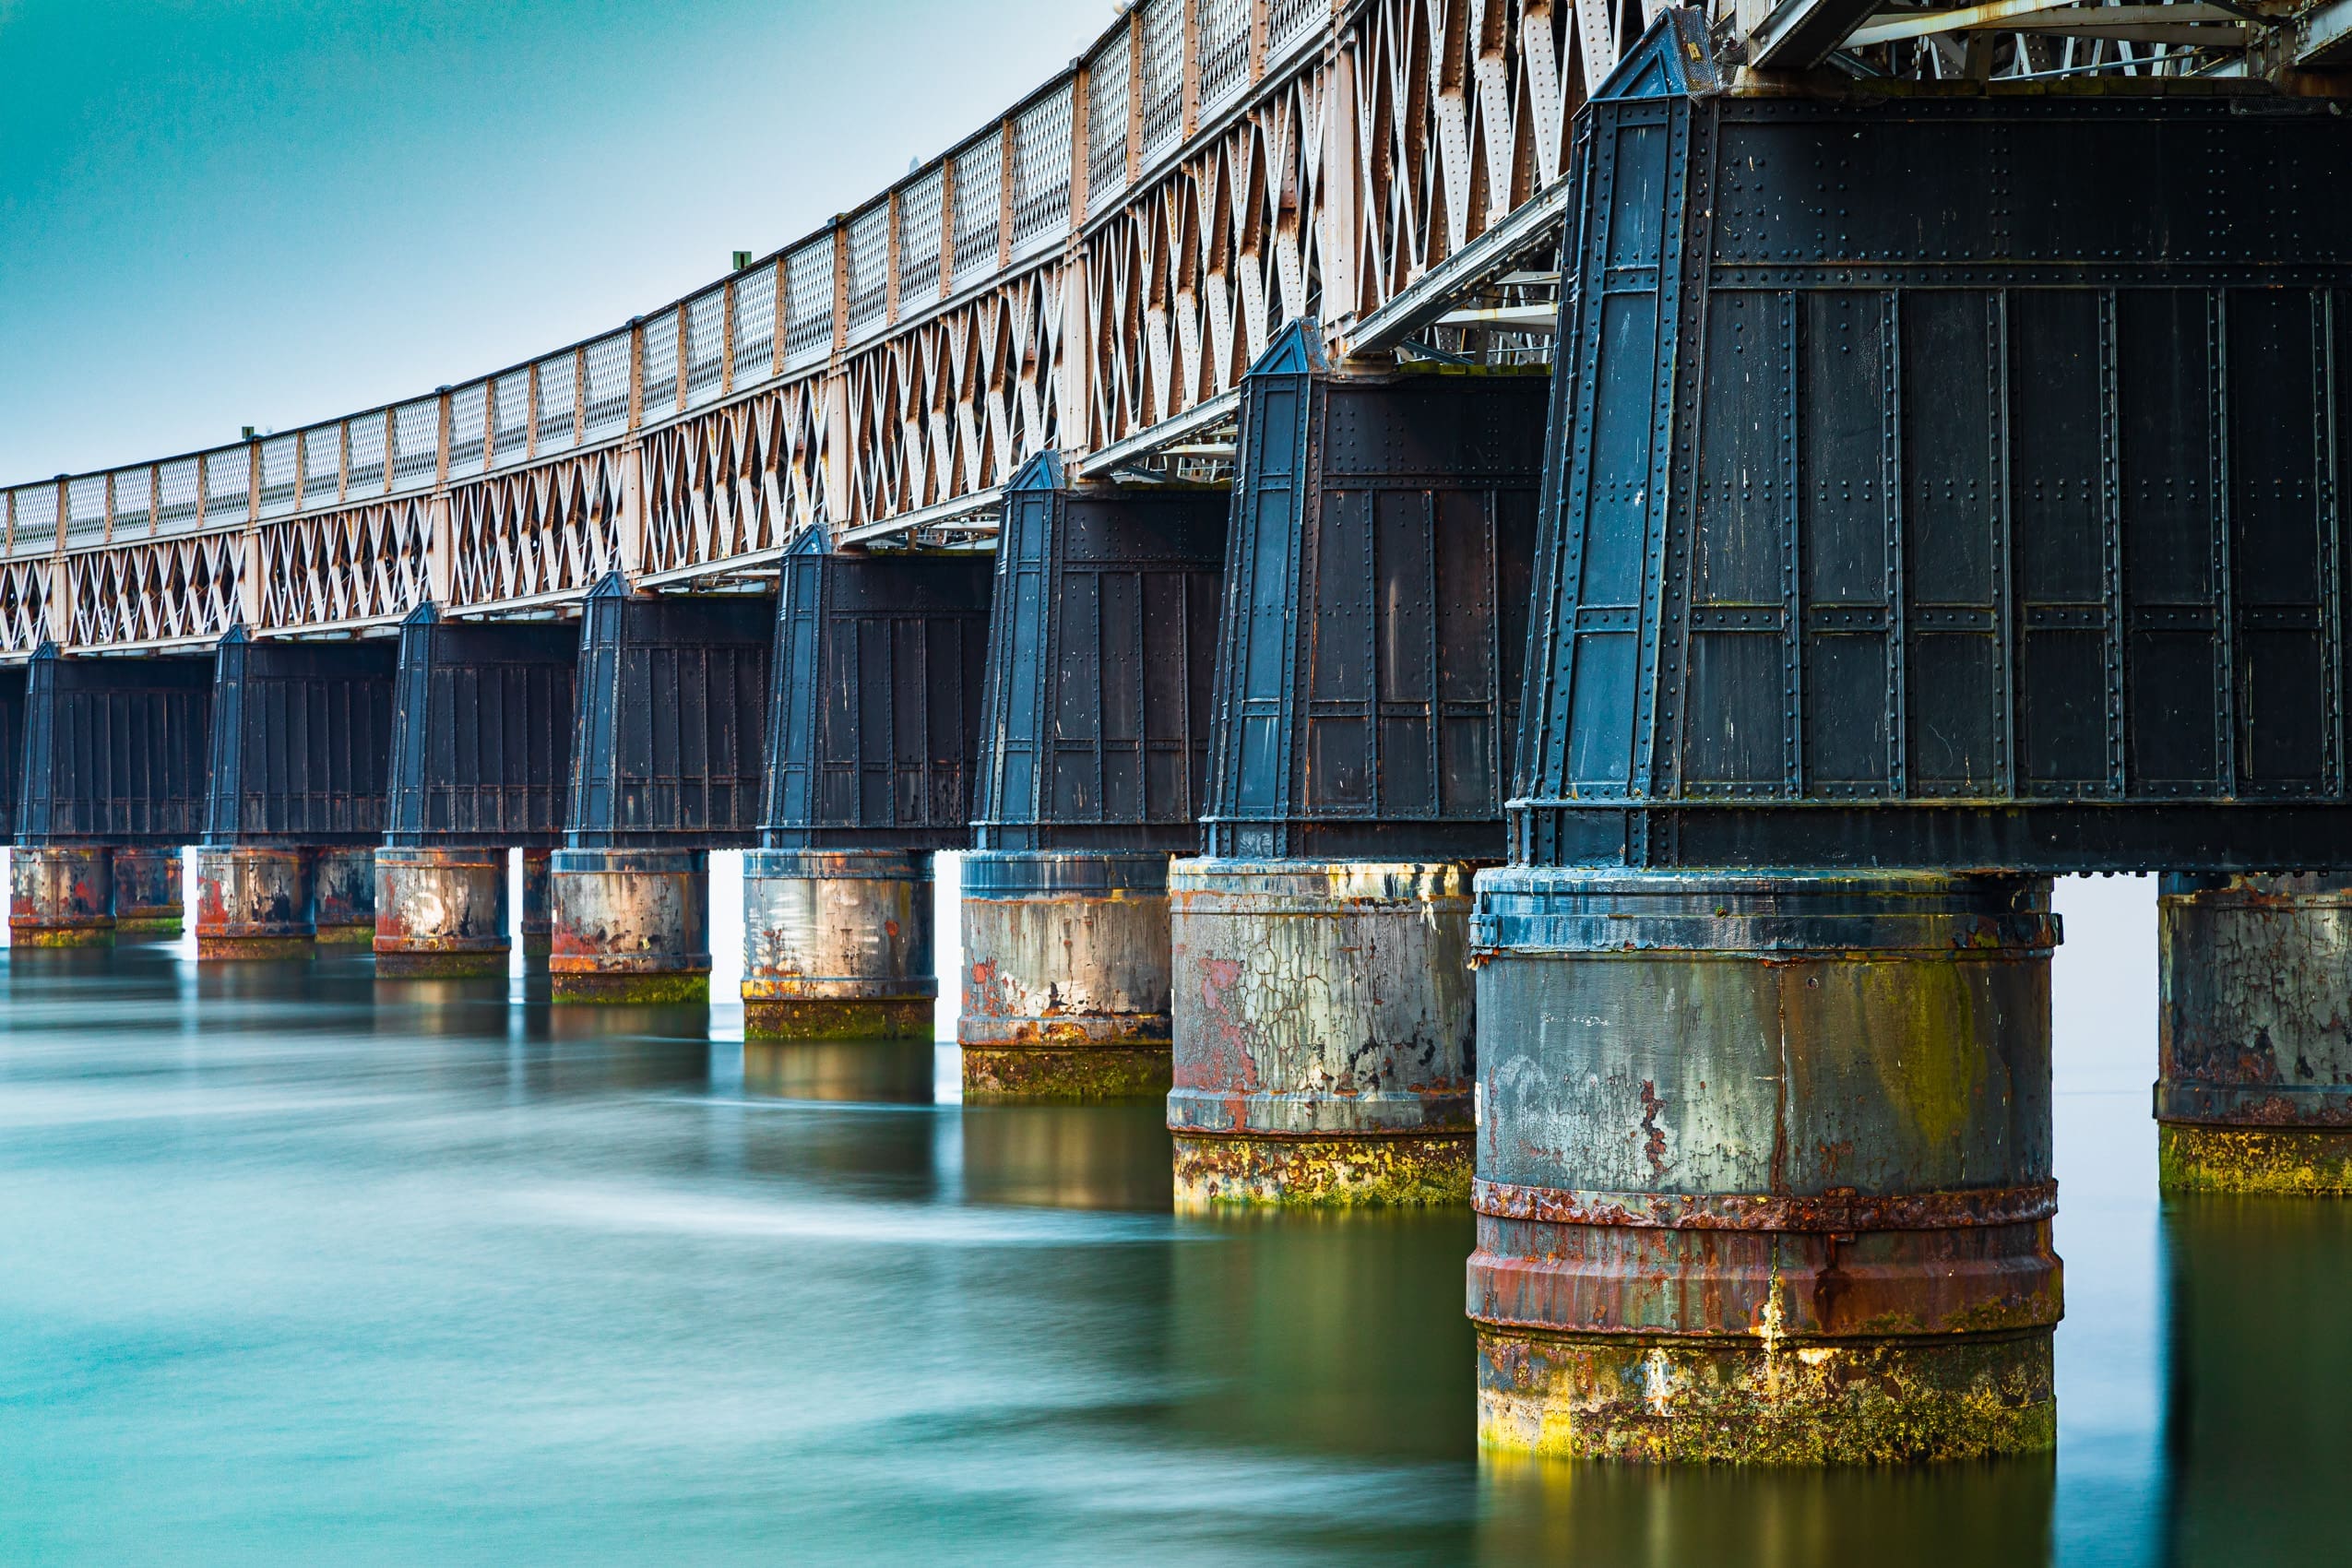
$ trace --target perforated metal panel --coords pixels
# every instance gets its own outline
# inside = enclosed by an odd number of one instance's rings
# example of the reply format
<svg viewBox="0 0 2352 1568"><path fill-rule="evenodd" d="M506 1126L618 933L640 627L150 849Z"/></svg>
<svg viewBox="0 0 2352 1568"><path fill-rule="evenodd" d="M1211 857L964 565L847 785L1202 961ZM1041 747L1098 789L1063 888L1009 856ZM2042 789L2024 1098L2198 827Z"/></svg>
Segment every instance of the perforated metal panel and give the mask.
<svg viewBox="0 0 2352 1568"><path fill-rule="evenodd" d="M280 516L292 512L296 502L298 462L298 437L290 434L266 440L261 445L261 508L264 517Z"/></svg>
<svg viewBox="0 0 2352 1568"><path fill-rule="evenodd" d="M592 444L611 439L626 432L629 414L630 338L626 332L612 335L588 342L584 350L587 381L585 401L585 439Z"/></svg>
<svg viewBox="0 0 2352 1568"><path fill-rule="evenodd" d="M917 308L938 295L941 277L943 170L933 169L907 187L901 195L899 233L901 309Z"/></svg>
<svg viewBox="0 0 2352 1568"><path fill-rule="evenodd" d="M777 303L777 269L772 264L762 264L738 275L735 280L734 311L734 385L739 388L767 379L774 374Z"/></svg>
<svg viewBox="0 0 2352 1568"><path fill-rule="evenodd" d="M530 391L529 370L511 372L496 380L493 389L493 464L500 468L525 462L529 456Z"/></svg>
<svg viewBox="0 0 2352 1568"><path fill-rule="evenodd" d="M847 239L848 265L848 331L854 339L885 323L888 300L888 271L889 210L886 205L877 205L857 215L849 223Z"/></svg>
<svg viewBox="0 0 2352 1568"><path fill-rule="evenodd" d="M1066 84L1022 112L1015 122L1015 160L1012 194L1012 244L1016 256L1029 255L1061 239L1067 232L1072 160L1072 92Z"/></svg>
<svg viewBox="0 0 2352 1568"><path fill-rule="evenodd" d="M453 480L475 476L484 471L488 428L489 386L478 381L457 389L451 396L449 475Z"/></svg>
<svg viewBox="0 0 2352 1568"><path fill-rule="evenodd" d="M1192 0L1147 0L1144 13L1141 61L1143 71L1142 157L1148 161L1173 148L1183 137L1184 6Z"/></svg>
<svg viewBox="0 0 2352 1568"><path fill-rule="evenodd" d="M1003 147L999 135L992 134L958 150L954 162L955 183L953 289L961 290L995 270L1003 205Z"/></svg>
<svg viewBox="0 0 2352 1568"><path fill-rule="evenodd" d="M788 311L785 365L790 370L821 361L830 352L834 329L834 245L830 237L804 245L786 257Z"/></svg>
<svg viewBox="0 0 2352 1568"><path fill-rule="evenodd" d="M724 362L724 291L712 289L689 300L685 305L685 368L686 403L689 408L701 406L716 398L720 393Z"/></svg>
<svg viewBox="0 0 2352 1568"><path fill-rule="evenodd" d="M1199 105L1204 114L1218 108L1246 87L1250 79L1250 42L1253 0L1195 0Z"/></svg>
<svg viewBox="0 0 2352 1568"><path fill-rule="evenodd" d="M567 449L576 444L578 382L576 357L569 352L542 360L537 367L537 391L533 430L537 454L541 456Z"/></svg>
<svg viewBox="0 0 2352 1568"><path fill-rule="evenodd" d="M1123 29L1113 43L1089 62L1087 130L1087 199L1090 209L1099 210L1121 193L1126 185L1130 125L1131 43Z"/></svg>

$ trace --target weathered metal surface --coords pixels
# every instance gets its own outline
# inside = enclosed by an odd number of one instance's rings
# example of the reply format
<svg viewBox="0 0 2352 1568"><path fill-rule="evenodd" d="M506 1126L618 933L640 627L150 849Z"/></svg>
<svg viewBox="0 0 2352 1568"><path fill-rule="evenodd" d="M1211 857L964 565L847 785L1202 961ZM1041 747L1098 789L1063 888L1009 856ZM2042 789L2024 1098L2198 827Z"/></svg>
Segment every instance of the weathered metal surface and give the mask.
<svg viewBox="0 0 2352 1568"><path fill-rule="evenodd" d="M2352 864L2344 710L2342 468L2352 449L2352 206L2311 195L2352 186L2352 127L2323 102L2180 94L1898 95L1689 97L1669 29L1578 119L1547 484L1512 846L1521 862L1749 868L1913 866L2020 871L2283 869Z"/></svg>
<svg viewBox="0 0 2352 1568"><path fill-rule="evenodd" d="M572 769L564 844L571 849L638 848L703 850L752 846L757 822L772 619L771 601L757 596L661 597L631 593L616 573L601 580L584 602L579 638Z"/></svg>
<svg viewBox="0 0 2352 1568"><path fill-rule="evenodd" d="M707 1003L710 970L707 853L698 850L567 849L554 852L551 864L552 930L549 965L553 1000L620 1004Z"/></svg>
<svg viewBox="0 0 2352 1568"><path fill-rule="evenodd" d="M27 947L112 946L116 937L116 920L113 912L112 850L99 846L18 847L10 851L10 931L13 943Z"/></svg>
<svg viewBox="0 0 2352 1568"><path fill-rule="evenodd" d="M1227 555L1203 852L1241 858L1498 859L1526 643L1526 617L1544 445L1545 387L1538 378L1504 374L1339 378L1323 363L1311 321L1282 331L1246 377L1233 517Z"/></svg>
<svg viewBox="0 0 2352 1568"><path fill-rule="evenodd" d="M2301 1194L2352 1193L2352 876L2340 874L2166 876L2159 895L2160 1033L2155 1113L2160 1124L2160 1181L2166 1189Z"/></svg>
<svg viewBox="0 0 2352 1568"><path fill-rule="evenodd" d="M744 974L742 986L747 1039L932 1039L937 987L933 956L932 875L929 854L894 849L767 849L745 854Z"/></svg>
<svg viewBox="0 0 2352 1568"><path fill-rule="evenodd" d="M505 974L509 951L506 850L501 849L386 847L374 852L375 919L372 939L377 974L388 977L450 977Z"/></svg>
<svg viewBox="0 0 2352 1568"><path fill-rule="evenodd" d="M25 668L20 749L7 765L21 788L13 797L17 842L28 844L106 844L158 849L191 843L203 830L214 671L211 659L61 659L46 645Z"/></svg>
<svg viewBox="0 0 2352 1568"><path fill-rule="evenodd" d="M1199 843L1228 502L1223 490L1068 487L1058 455L1047 452L1026 465L1008 491L997 552L988 637L985 712L971 842L976 849L1189 852Z"/></svg>
<svg viewBox="0 0 2352 1568"><path fill-rule="evenodd" d="M402 622L395 691L386 842L397 846L555 848L564 829L575 716L574 670L578 640L575 629L560 625L446 621L428 603Z"/></svg>
<svg viewBox="0 0 2352 1568"><path fill-rule="evenodd" d="M24 667L0 669L0 842L14 842L16 837L24 755L24 725L28 675Z"/></svg>
<svg viewBox="0 0 2352 1568"><path fill-rule="evenodd" d="M184 917L183 854L178 847L150 849L118 847L112 851L112 906L118 935L177 937L182 932Z"/></svg>
<svg viewBox="0 0 2352 1568"><path fill-rule="evenodd" d="M517 934L523 956L527 959L546 957L552 950L552 911L551 879L552 852L548 850L526 848L521 850L521 905Z"/></svg>
<svg viewBox="0 0 2352 1568"><path fill-rule="evenodd" d="M775 663L761 842L766 849L960 849L968 843L981 718L991 581L990 562L973 557L860 558L828 553L822 529L807 532L782 563L775 624Z"/></svg>
<svg viewBox="0 0 2352 1568"><path fill-rule="evenodd" d="M217 647L204 841L210 846L252 845L372 848L384 833L386 812L392 685L396 650L389 643L255 642L242 625L232 628Z"/></svg>
<svg viewBox="0 0 2352 1568"><path fill-rule="evenodd" d="M2060 936L2043 880L1932 875L1737 877L1512 868L1480 873L1474 934L1479 995L1478 1250L1469 1263L1469 1313L1479 1327L1481 1441L1562 1456L1795 1462L1947 1458L2047 1447L2054 1441L2049 1331L2061 1313L2060 1265L2050 1248L2049 956Z"/></svg>
<svg viewBox="0 0 2352 1568"><path fill-rule="evenodd" d="M1168 1106L1182 1202L1459 1203L1467 1195L1472 1121L1473 985L1467 966L1470 868L1460 863L1206 860L1176 861L1170 868L1173 1066Z"/></svg>
<svg viewBox="0 0 2352 1568"><path fill-rule="evenodd" d="M1146 852L976 851L965 855L961 869L962 987L957 1032L966 1097L1094 1099L1164 1095L1170 1087L1170 934L1167 854Z"/></svg>
<svg viewBox="0 0 2352 1568"><path fill-rule="evenodd" d="M331 945L365 945L373 942L376 921L374 849L371 848L330 848L315 850L313 871L315 935L319 943Z"/></svg>
<svg viewBox="0 0 2352 1568"><path fill-rule="evenodd" d="M275 959L308 957L315 953L314 856L297 847L204 845L197 849L196 935L199 959Z"/></svg>

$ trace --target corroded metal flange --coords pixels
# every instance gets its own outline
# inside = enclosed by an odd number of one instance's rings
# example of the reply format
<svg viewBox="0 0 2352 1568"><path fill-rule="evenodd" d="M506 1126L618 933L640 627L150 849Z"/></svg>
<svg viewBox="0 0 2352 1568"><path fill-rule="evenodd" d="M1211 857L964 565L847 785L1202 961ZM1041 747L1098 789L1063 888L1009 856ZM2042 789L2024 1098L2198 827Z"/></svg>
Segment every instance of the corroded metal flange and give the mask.
<svg viewBox="0 0 2352 1568"><path fill-rule="evenodd" d="M2312 1195L2352 1193L2352 875L2192 875L2165 876L2159 897L2160 967L2159 1076L2154 1092L2163 1190Z"/></svg>
<svg viewBox="0 0 2352 1568"><path fill-rule="evenodd" d="M2044 880L1930 875L1709 877L1513 868L1480 874L1476 921L1482 1118L1478 1143L1478 1247L1468 1265L1468 1312L1479 1327L1480 1440L1491 1447L1567 1457L1831 1463L1959 1458L2047 1449L2055 1442L2050 1334L2061 1313L2061 1268L2051 1248L2049 961L2059 934Z"/></svg>
<svg viewBox="0 0 2352 1568"><path fill-rule="evenodd" d="M962 869L962 1007L957 1025L965 1093L971 1098L1093 1099L1165 1095L1170 1085L1169 857L1152 852L981 851L966 855Z"/></svg>
<svg viewBox="0 0 2352 1568"><path fill-rule="evenodd" d="M742 986L747 1039L932 1039L937 990L932 956L932 872L929 853L889 849L762 849L744 855L745 958Z"/></svg>
<svg viewBox="0 0 2352 1568"><path fill-rule="evenodd" d="M78 947L113 945L118 923L113 910L113 851L105 847L81 846L17 847L10 854L10 933L13 944L26 947Z"/></svg>
<svg viewBox="0 0 2352 1568"><path fill-rule="evenodd" d="M199 960L279 960L309 957L315 953L313 858L306 850L294 847L204 846L197 850L197 944Z"/></svg>
<svg viewBox="0 0 2352 1568"><path fill-rule="evenodd" d="M636 849L566 849L554 852L551 864L553 912L551 992L555 1001L636 1004L704 1003L709 996L707 853L700 850Z"/></svg>
<svg viewBox="0 0 2352 1568"><path fill-rule="evenodd" d="M1471 1124L1472 989L1467 962L1471 867L1458 862L1204 859L1175 861L1170 872L1174 1046L1169 1125L1177 1141L1177 1201L1346 1204L1460 1202L1467 1196Z"/></svg>

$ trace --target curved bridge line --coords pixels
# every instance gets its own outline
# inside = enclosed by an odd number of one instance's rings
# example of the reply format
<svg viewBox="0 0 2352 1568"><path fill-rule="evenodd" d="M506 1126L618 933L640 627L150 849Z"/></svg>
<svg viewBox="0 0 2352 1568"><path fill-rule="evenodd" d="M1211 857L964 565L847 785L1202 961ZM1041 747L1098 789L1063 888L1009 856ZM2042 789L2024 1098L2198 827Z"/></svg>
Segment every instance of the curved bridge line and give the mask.
<svg viewBox="0 0 2352 1568"><path fill-rule="evenodd" d="M1282 320L1317 313L1336 330L1376 310L1555 182L1572 110L1645 22L1643 0L1145 0L1105 33L1078 63L948 153L818 232L664 309L537 361L430 395L286 434L6 492L0 564L0 659L24 658L44 640L70 652L208 646L238 621L260 636L355 634L387 627L428 598L458 613L547 612L616 568L647 588L706 588L769 572L795 533L820 523L848 543L985 546L1001 485L1036 450L1091 453L1140 439L1226 395Z"/></svg>

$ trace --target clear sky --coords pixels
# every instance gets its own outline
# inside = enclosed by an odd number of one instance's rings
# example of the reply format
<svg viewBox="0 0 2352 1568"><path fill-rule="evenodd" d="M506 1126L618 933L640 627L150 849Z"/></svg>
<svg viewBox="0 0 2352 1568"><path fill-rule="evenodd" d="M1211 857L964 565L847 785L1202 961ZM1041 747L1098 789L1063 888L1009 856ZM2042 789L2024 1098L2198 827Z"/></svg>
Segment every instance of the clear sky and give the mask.
<svg viewBox="0 0 2352 1568"><path fill-rule="evenodd" d="M725 272L731 249L769 251L860 202L982 124L1064 65L1115 18L1112 0L0 0L0 485L233 441L243 424L285 429L450 384L615 325Z"/></svg>

